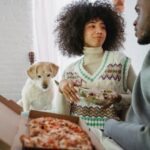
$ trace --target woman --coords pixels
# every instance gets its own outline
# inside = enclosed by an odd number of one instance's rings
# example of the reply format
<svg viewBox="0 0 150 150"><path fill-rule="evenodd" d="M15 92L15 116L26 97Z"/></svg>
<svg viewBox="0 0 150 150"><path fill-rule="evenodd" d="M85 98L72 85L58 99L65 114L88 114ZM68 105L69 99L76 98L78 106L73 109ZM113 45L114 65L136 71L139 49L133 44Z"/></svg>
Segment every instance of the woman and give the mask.
<svg viewBox="0 0 150 150"><path fill-rule="evenodd" d="M81 58L72 64L67 67L64 72L63 78L59 84L59 88L61 93L59 98L58 107L60 113L75 115L81 117L89 126L93 126L99 128L103 128L105 118L110 117L120 117L121 120L122 114L108 115L107 113L103 115L101 113L102 110L100 105L98 105L91 101L90 104L87 99L83 99L78 95L78 91L76 87L108 89L115 91L122 96L122 100L117 104L117 109L123 111L125 107L130 104L130 93L132 89L135 78L135 74L131 65L131 60L126 56L122 53L118 51L122 44L124 40L124 22L122 18L113 8L110 4L105 2L97 1L93 3L86 1L78 1L70 4L65 7L58 17L56 31L58 34L57 41L59 45L60 49L64 55L71 56L82 56Z"/></svg>

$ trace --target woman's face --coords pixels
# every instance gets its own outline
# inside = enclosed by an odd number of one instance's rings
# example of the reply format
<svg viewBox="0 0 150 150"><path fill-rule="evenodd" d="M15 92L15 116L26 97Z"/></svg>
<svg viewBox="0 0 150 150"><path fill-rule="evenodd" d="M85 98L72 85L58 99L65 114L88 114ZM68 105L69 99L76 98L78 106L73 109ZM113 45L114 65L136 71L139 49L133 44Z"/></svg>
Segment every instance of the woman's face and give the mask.
<svg viewBox="0 0 150 150"><path fill-rule="evenodd" d="M105 41L107 33L106 34L106 29L105 25L103 21L98 19L99 20L92 20L86 23L84 29L84 46L87 47L102 47L102 46Z"/></svg>

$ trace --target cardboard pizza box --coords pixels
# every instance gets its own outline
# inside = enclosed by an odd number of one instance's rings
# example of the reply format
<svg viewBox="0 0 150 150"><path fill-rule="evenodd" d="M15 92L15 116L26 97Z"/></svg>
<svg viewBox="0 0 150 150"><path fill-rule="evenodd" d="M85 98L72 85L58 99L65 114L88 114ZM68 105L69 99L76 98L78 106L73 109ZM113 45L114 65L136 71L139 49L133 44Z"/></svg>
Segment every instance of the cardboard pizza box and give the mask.
<svg viewBox="0 0 150 150"><path fill-rule="evenodd" d="M0 95L0 120L1 118L0 125L0 150L9 150L13 142L13 140L15 136L18 129L18 125L20 120L20 114L22 110L22 108L12 100L9 100L4 97Z"/></svg>
<svg viewBox="0 0 150 150"><path fill-rule="evenodd" d="M83 121L78 118L80 117L78 117L63 115L52 113L43 112L31 110L29 114L29 118L47 117L50 116L56 118L58 118L68 120L75 123L80 125L81 126L83 130L85 130L90 137L91 140L94 147L94 150L104 150L103 146L101 144L97 138L89 129ZM20 136L24 134L26 135L28 134L28 130L26 124L28 120L28 119L22 116L21 119L18 132L14 140L11 150L22 150L20 149L25 150L43 150L40 148L27 148L23 147L20 141Z"/></svg>

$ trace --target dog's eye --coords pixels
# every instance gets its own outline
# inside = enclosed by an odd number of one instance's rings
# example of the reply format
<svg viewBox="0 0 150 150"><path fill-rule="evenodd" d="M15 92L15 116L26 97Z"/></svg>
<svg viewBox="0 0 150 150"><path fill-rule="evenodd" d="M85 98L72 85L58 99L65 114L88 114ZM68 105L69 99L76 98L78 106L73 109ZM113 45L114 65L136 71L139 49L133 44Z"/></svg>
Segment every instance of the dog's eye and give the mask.
<svg viewBox="0 0 150 150"><path fill-rule="evenodd" d="M50 74L48 74L47 77L50 77Z"/></svg>
<svg viewBox="0 0 150 150"><path fill-rule="evenodd" d="M38 78L41 78L40 74L39 76L38 74Z"/></svg>

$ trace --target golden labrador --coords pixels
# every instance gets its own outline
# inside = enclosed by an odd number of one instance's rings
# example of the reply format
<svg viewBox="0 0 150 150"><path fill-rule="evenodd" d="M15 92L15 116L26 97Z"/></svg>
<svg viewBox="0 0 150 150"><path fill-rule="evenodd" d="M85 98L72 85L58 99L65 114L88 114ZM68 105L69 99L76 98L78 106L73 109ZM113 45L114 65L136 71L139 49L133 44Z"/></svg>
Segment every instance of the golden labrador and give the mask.
<svg viewBox="0 0 150 150"><path fill-rule="evenodd" d="M28 70L27 69L27 73L29 77L26 82L23 88L22 93L22 98L20 104L22 104L23 108L24 111L28 111L32 109L37 110L43 110L50 111L51 109L52 104L52 100L54 96L54 91L52 78L57 74L59 67L56 65L50 62L39 62L30 66Z"/></svg>

